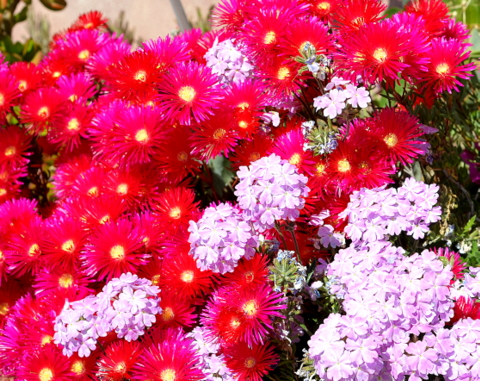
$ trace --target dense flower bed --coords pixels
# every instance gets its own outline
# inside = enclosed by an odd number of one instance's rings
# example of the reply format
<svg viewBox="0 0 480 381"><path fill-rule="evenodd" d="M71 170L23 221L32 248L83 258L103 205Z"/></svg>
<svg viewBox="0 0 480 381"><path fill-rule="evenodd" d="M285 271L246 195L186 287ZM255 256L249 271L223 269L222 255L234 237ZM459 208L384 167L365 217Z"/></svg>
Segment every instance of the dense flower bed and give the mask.
<svg viewBox="0 0 480 381"><path fill-rule="evenodd" d="M17 380L148 380L171 381L204 380L408 380L480 380L480 269L467 266L459 253L445 245L446 235L428 241L431 227L448 220L442 208L442 189L412 177L412 166L433 163L432 142L439 129L423 124L422 117L444 97L462 91L476 66L469 59L467 27L449 18L447 7L439 0L414 0L401 12L385 18L386 7L380 0L223 0L213 12L214 31L203 33L196 29L146 42L135 50L120 36L110 33L102 15L95 11L82 16L70 29L54 37L49 52L38 65L21 62L0 64L0 362L2 373Z"/></svg>

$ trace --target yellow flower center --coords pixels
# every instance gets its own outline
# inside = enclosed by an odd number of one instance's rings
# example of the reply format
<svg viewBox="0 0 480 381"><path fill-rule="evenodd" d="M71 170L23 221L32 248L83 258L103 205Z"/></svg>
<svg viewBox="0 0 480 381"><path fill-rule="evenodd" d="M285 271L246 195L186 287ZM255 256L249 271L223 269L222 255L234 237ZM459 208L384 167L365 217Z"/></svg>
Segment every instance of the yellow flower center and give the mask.
<svg viewBox="0 0 480 381"><path fill-rule="evenodd" d="M53 378L53 371L49 368L44 368L40 370L39 375L39 380L42 381L51 381Z"/></svg>
<svg viewBox="0 0 480 381"><path fill-rule="evenodd" d="M188 159L188 154L185 152L183 151L177 154L177 160L181 162L186 162Z"/></svg>
<svg viewBox="0 0 480 381"><path fill-rule="evenodd" d="M374 51L373 56L375 59L377 61L381 63L385 62L386 59L388 54L386 50L382 48L379 48Z"/></svg>
<svg viewBox="0 0 480 381"><path fill-rule="evenodd" d="M24 92L27 88L27 82L24 80L20 80L19 82L18 89L22 92Z"/></svg>
<svg viewBox="0 0 480 381"><path fill-rule="evenodd" d="M388 147L392 148L395 147L398 142L398 140L397 136L393 133L389 133L384 137L384 141Z"/></svg>
<svg viewBox="0 0 480 381"><path fill-rule="evenodd" d="M365 22L365 19L362 17L358 17L353 20L352 20L351 24L357 27L358 27L362 26Z"/></svg>
<svg viewBox="0 0 480 381"><path fill-rule="evenodd" d="M241 323L240 322L240 321L235 318L231 320L230 325L233 329L235 329L239 327Z"/></svg>
<svg viewBox="0 0 480 381"><path fill-rule="evenodd" d="M118 363L115 367L115 371L120 373L124 373L127 367L126 366L125 362L121 361L123 362Z"/></svg>
<svg viewBox="0 0 480 381"><path fill-rule="evenodd" d="M194 278L194 274L193 271L189 270L185 271L181 274L181 280L186 283L190 283L192 282Z"/></svg>
<svg viewBox="0 0 480 381"><path fill-rule="evenodd" d="M253 300L251 300L244 304L243 308L242 308L245 313L250 316L254 315L257 311L257 307L255 301Z"/></svg>
<svg viewBox="0 0 480 381"><path fill-rule="evenodd" d="M116 190L118 194L123 196L127 194L128 192L128 185L125 183L121 183L123 184L118 185Z"/></svg>
<svg viewBox="0 0 480 381"><path fill-rule="evenodd" d="M249 155L249 160L252 162L259 160L261 157L260 153L256 152L254 152Z"/></svg>
<svg viewBox="0 0 480 381"><path fill-rule="evenodd" d="M366 174L371 173L371 169L369 164L366 162L364 161L359 164L359 168L363 170L364 174Z"/></svg>
<svg viewBox="0 0 480 381"><path fill-rule="evenodd" d="M181 87L178 93L179 98L186 102L190 102L195 98L196 94L196 92L193 87L189 86L183 86L185 87Z"/></svg>
<svg viewBox="0 0 480 381"><path fill-rule="evenodd" d="M346 172L350 170L351 168L351 166L347 159L343 159L338 162L338 171L341 172Z"/></svg>
<svg viewBox="0 0 480 381"><path fill-rule="evenodd" d="M255 277L254 278L254 273L251 271L247 271L244 275L245 281L248 283L254 282L253 281Z"/></svg>
<svg viewBox="0 0 480 381"><path fill-rule="evenodd" d="M9 311L9 306L7 302L2 302L4 303L0 303L0 315L6 315Z"/></svg>
<svg viewBox="0 0 480 381"><path fill-rule="evenodd" d="M71 274L63 274L59 279L59 283L60 287L65 288L69 288L74 282L74 280Z"/></svg>
<svg viewBox="0 0 480 381"><path fill-rule="evenodd" d="M84 373L85 369L85 367L82 361L78 360L72 364L71 371L78 375L80 375Z"/></svg>
<svg viewBox="0 0 480 381"><path fill-rule="evenodd" d="M280 68L277 73L277 78L282 81L290 77L290 70L288 69L289 68L284 66Z"/></svg>
<svg viewBox="0 0 480 381"><path fill-rule="evenodd" d="M264 38L264 44L268 45L274 43L276 40L276 36L275 32L271 31L267 32Z"/></svg>
<svg viewBox="0 0 480 381"><path fill-rule="evenodd" d="M250 105L246 102L241 102L243 103L240 103L237 107L243 110L247 109L247 107L248 109Z"/></svg>
<svg viewBox="0 0 480 381"><path fill-rule="evenodd" d="M442 63L438 65L435 70L437 74L442 75L444 75L448 73L450 69L450 67L449 65L445 63Z"/></svg>
<svg viewBox="0 0 480 381"><path fill-rule="evenodd" d="M325 165L320 163L316 167L317 175L319 176L323 176L325 173L326 166Z"/></svg>
<svg viewBox="0 0 480 381"><path fill-rule="evenodd" d="M175 207L171 209L169 213L169 216L174 219L179 219L181 216L182 212L180 207Z"/></svg>
<svg viewBox="0 0 480 381"><path fill-rule="evenodd" d="M95 186L91 188L87 191L88 196L95 197L96 197L100 194L99 193L98 187Z"/></svg>
<svg viewBox="0 0 480 381"><path fill-rule="evenodd" d="M0 93L0 106L3 106L5 103L5 99L4 95Z"/></svg>
<svg viewBox="0 0 480 381"><path fill-rule="evenodd" d="M47 344L51 343L53 339L53 337L49 335L45 335L44 337L43 335L41 342L41 346L45 346Z"/></svg>
<svg viewBox="0 0 480 381"><path fill-rule="evenodd" d="M152 284L154 285L158 285L160 281L160 277L162 277L158 274L156 275L154 275L151 279Z"/></svg>
<svg viewBox="0 0 480 381"><path fill-rule="evenodd" d="M43 118L47 118L49 115L49 111L48 107L44 106L40 108L37 114L38 114L39 117Z"/></svg>
<svg viewBox="0 0 480 381"><path fill-rule="evenodd" d="M0 188L0 196L5 196L3 195L7 194L7 190L3 188Z"/></svg>
<svg viewBox="0 0 480 381"><path fill-rule="evenodd" d="M162 317L163 321L167 322L173 320L173 319L175 316L174 312L173 312L172 308L168 307L166 307L163 312L162 315Z"/></svg>
<svg viewBox="0 0 480 381"><path fill-rule="evenodd" d="M147 77L147 73L143 70L138 70L134 75L134 79L139 82L146 82Z"/></svg>
<svg viewBox="0 0 480 381"><path fill-rule="evenodd" d="M36 244L31 245L31 247L29 249L28 254L30 257L34 257L39 255L40 251L40 249L39 245L35 243Z"/></svg>
<svg viewBox="0 0 480 381"><path fill-rule="evenodd" d="M300 164L301 160L301 155L297 153L294 153L289 160L289 163L293 165L297 165Z"/></svg>
<svg viewBox="0 0 480 381"><path fill-rule="evenodd" d="M106 215L102 217L99 221L99 223L103 225L104 224L110 221L110 216L108 215Z"/></svg>
<svg viewBox="0 0 480 381"><path fill-rule="evenodd" d="M318 10L319 9L325 11L330 9L331 7L330 3L328 2L322 2L317 5Z"/></svg>
<svg viewBox="0 0 480 381"><path fill-rule="evenodd" d="M123 246L119 245L116 245L112 247L110 251L110 254L113 259L123 259L125 256L125 250Z"/></svg>
<svg viewBox="0 0 480 381"><path fill-rule="evenodd" d="M16 151L16 147L14 146L10 146L5 149L5 156L9 157L15 155Z"/></svg>
<svg viewBox="0 0 480 381"><path fill-rule="evenodd" d="M78 57L79 59L84 61L88 59L90 56L90 52L87 50L83 50L79 53Z"/></svg>
<svg viewBox="0 0 480 381"><path fill-rule="evenodd" d="M248 127L248 123L242 120L243 121L239 121L238 126L239 124L239 127L244 129Z"/></svg>
<svg viewBox="0 0 480 381"><path fill-rule="evenodd" d="M52 75L53 78L58 78L63 75L62 74L60 71L55 71Z"/></svg>
<svg viewBox="0 0 480 381"><path fill-rule="evenodd" d="M67 129L71 131L75 131L79 130L80 124L78 119L77 118L73 118L68 122L67 127Z"/></svg>
<svg viewBox="0 0 480 381"><path fill-rule="evenodd" d="M136 140L141 143L144 143L148 141L149 140L149 136L147 131L145 130L147 129L142 129L138 131L137 132L135 135L135 140Z"/></svg>
<svg viewBox="0 0 480 381"><path fill-rule="evenodd" d="M216 140L218 140L222 138L226 133L226 130L220 128L220 129L215 130L213 134L213 138Z"/></svg>
<svg viewBox="0 0 480 381"><path fill-rule="evenodd" d="M161 372L160 377L161 381L175 381L176 379L176 372L172 369L166 369Z"/></svg>
<svg viewBox="0 0 480 381"><path fill-rule="evenodd" d="M246 359L244 363L245 367L250 369L251 368L255 366L256 362L256 360L252 357L250 357Z"/></svg>

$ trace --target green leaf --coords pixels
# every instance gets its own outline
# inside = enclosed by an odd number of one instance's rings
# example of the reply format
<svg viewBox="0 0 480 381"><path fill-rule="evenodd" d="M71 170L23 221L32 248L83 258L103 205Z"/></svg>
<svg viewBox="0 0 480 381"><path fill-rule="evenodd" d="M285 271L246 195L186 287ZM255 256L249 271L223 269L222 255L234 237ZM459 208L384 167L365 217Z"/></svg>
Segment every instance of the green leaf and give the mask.
<svg viewBox="0 0 480 381"><path fill-rule="evenodd" d="M15 24L16 23L24 21L27 19L28 9L28 5L25 5L21 11L13 16L13 20Z"/></svg>
<svg viewBox="0 0 480 381"><path fill-rule="evenodd" d="M210 160L208 164L211 169L213 177L213 185L217 194L221 196L227 184L231 181L234 176L233 172L230 168L230 164L229 160L220 155L215 158Z"/></svg>
<svg viewBox="0 0 480 381"><path fill-rule="evenodd" d="M66 1L64 0L40 0L41 3L47 8L51 10L56 11L63 10L67 5Z"/></svg>
<svg viewBox="0 0 480 381"><path fill-rule="evenodd" d="M475 214L467 223L464 227L463 230L462 234L463 236L468 235L474 224L476 219L476 218Z"/></svg>

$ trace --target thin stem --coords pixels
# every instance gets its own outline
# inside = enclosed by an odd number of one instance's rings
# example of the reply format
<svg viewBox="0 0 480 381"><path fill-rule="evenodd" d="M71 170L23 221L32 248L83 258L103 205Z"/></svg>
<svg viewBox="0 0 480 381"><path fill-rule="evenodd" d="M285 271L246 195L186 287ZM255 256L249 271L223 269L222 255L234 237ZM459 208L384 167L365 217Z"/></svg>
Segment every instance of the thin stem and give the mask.
<svg viewBox="0 0 480 381"><path fill-rule="evenodd" d="M276 223L275 221L275 228L279 234L283 243L285 249L287 249L287 246L286 241L280 226L277 221Z"/></svg>
<svg viewBox="0 0 480 381"><path fill-rule="evenodd" d="M287 229L290 231L294 244L296 255L297 255L297 259L300 265L302 263L301 261L300 250L298 242L295 235L294 231L290 229Z"/></svg>

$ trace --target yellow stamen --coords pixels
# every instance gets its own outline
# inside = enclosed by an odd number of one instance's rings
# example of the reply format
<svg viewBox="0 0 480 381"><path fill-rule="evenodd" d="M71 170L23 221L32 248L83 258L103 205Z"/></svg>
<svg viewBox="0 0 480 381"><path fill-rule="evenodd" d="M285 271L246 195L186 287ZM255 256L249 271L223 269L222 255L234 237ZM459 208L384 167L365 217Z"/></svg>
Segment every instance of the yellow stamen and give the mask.
<svg viewBox="0 0 480 381"><path fill-rule="evenodd" d="M173 320L173 319L175 316L174 312L173 311L170 307L166 307L168 308L165 308L162 314L162 317L163 321L167 322Z"/></svg>
<svg viewBox="0 0 480 381"><path fill-rule="evenodd" d="M53 337L49 335L45 335L44 337L43 335L41 342L41 346L45 346L47 344L51 343L53 339Z"/></svg>
<svg viewBox="0 0 480 381"><path fill-rule="evenodd" d="M16 151L16 147L14 146L10 146L5 149L5 156L9 157L15 155Z"/></svg>
<svg viewBox="0 0 480 381"><path fill-rule="evenodd" d="M196 92L193 87L189 86L183 86L185 87L181 87L178 93L179 98L186 102L190 102L195 98L196 94Z"/></svg>
<svg viewBox="0 0 480 381"><path fill-rule="evenodd" d="M436 73L440 75L444 75L448 73L450 69L450 67L449 65L445 63L440 63L442 64L437 65L436 70L435 68Z"/></svg>
<svg viewBox="0 0 480 381"><path fill-rule="evenodd" d="M147 129L142 129L138 131L135 136L135 140L136 140L141 143L145 143L149 140L149 136L147 131L145 130Z"/></svg>
<svg viewBox="0 0 480 381"><path fill-rule="evenodd" d="M243 102L241 103L237 106L237 107L243 110L247 109L248 107L249 109L249 104L247 102Z"/></svg>
<svg viewBox="0 0 480 381"><path fill-rule="evenodd" d="M73 240L67 240L61 247L62 250L69 253L73 253L75 249L75 245Z"/></svg>
<svg viewBox="0 0 480 381"><path fill-rule="evenodd" d="M248 127L248 123L244 121L239 121L239 124L238 122L239 127L244 129Z"/></svg>
<svg viewBox="0 0 480 381"><path fill-rule="evenodd" d="M154 275L151 279L152 284L154 285L158 285L160 280L160 276L161 277L158 273L157 275Z"/></svg>
<svg viewBox="0 0 480 381"><path fill-rule="evenodd" d="M58 71L57 71L53 73L52 76L54 78L59 78L61 75L62 77L62 73Z"/></svg>
<svg viewBox="0 0 480 381"><path fill-rule="evenodd" d="M79 59L85 61L90 57L90 52L88 50L84 50L80 52L78 56Z"/></svg>
<svg viewBox="0 0 480 381"><path fill-rule="evenodd" d="M379 48L374 51L373 56L375 59L376 60L381 63L385 62L386 59L388 55L386 50L382 48Z"/></svg>
<svg viewBox="0 0 480 381"><path fill-rule="evenodd" d="M252 271L247 271L244 275L245 280L247 283L251 283L255 279L254 274Z"/></svg>
<svg viewBox="0 0 480 381"><path fill-rule="evenodd" d="M41 107L37 114L38 116L42 118L46 118L49 117L49 111L48 107L44 106L42 107Z"/></svg>
<svg viewBox="0 0 480 381"><path fill-rule="evenodd" d="M71 131L75 131L79 130L80 124L78 119L77 118L73 118L68 122L67 127L67 129Z"/></svg>
<svg viewBox="0 0 480 381"><path fill-rule="evenodd" d="M116 190L118 194L123 196L127 194L128 192L128 185L125 183L121 183L123 184L118 185L117 190Z"/></svg>
<svg viewBox="0 0 480 381"><path fill-rule="evenodd" d="M256 152L254 152L249 155L249 160L252 162L259 160L261 157L260 153Z"/></svg>
<svg viewBox="0 0 480 381"><path fill-rule="evenodd" d="M119 373L124 373L127 367L126 366L125 362L121 361L123 362L118 363L115 367L115 371Z"/></svg>
<svg viewBox="0 0 480 381"><path fill-rule="evenodd" d="M213 138L216 140L218 140L222 138L226 133L226 130L225 130L221 128L216 130L215 130L213 134Z"/></svg>
<svg viewBox="0 0 480 381"><path fill-rule="evenodd" d="M384 141L388 147L392 148L395 147L398 142L398 138L394 133L390 133L384 137Z"/></svg>
<svg viewBox="0 0 480 381"><path fill-rule="evenodd" d="M3 106L5 103L5 99L4 95L0 93L0 106Z"/></svg>
<svg viewBox="0 0 480 381"><path fill-rule="evenodd" d="M277 74L277 78L282 81L288 78L291 74L289 69L287 68L289 67L282 67L278 70Z"/></svg>
<svg viewBox="0 0 480 381"><path fill-rule="evenodd" d="M87 191L87 195L91 197L97 197L99 195L99 191L98 187L95 186L91 188Z"/></svg>
<svg viewBox="0 0 480 381"><path fill-rule="evenodd" d="M330 9L331 7L330 3L328 2L322 2L317 5L318 10L319 9L325 11Z"/></svg>
<svg viewBox="0 0 480 381"><path fill-rule="evenodd" d="M257 308L256 303L254 300L251 300L249 301L243 305L243 308L242 308L245 313L250 316L254 315L257 311Z"/></svg>
<svg viewBox="0 0 480 381"><path fill-rule="evenodd" d="M274 43L276 40L276 36L275 32L271 31L267 32L264 38L264 44L268 45Z"/></svg>
<svg viewBox="0 0 480 381"><path fill-rule="evenodd" d="M185 152L183 151L177 154L177 160L181 162L186 162L188 159L188 154Z"/></svg>
<svg viewBox="0 0 480 381"><path fill-rule="evenodd" d="M351 166L347 159L343 159L338 162L338 171L341 172L346 172L350 170L351 168Z"/></svg>
<svg viewBox="0 0 480 381"><path fill-rule="evenodd" d="M60 287L64 288L68 288L73 285L74 281L72 275L68 274L63 274L59 279L59 283Z"/></svg>
<svg viewBox="0 0 480 381"><path fill-rule="evenodd" d="M71 371L78 375L80 375L84 373L85 369L85 367L82 361L78 360L72 364Z"/></svg>
<svg viewBox="0 0 480 381"><path fill-rule="evenodd" d="M147 73L145 71L141 70L140 70L135 73L134 78L137 81L142 82L146 82L147 77Z"/></svg>
<svg viewBox="0 0 480 381"><path fill-rule="evenodd" d="M172 369L166 369L161 372L160 377L161 381L175 381L176 379L176 372Z"/></svg>
<svg viewBox="0 0 480 381"><path fill-rule="evenodd" d="M244 364L246 368L251 368L255 366L256 362L256 360L252 357L250 357L245 360Z"/></svg>
<svg viewBox="0 0 480 381"><path fill-rule="evenodd" d="M99 223L103 225L104 224L110 221L110 216L108 215L106 215L102 217L99 221Z"/></svg>
<svg viewBox="0 0 480 381"><path fill-rule="evenodd" d="M7 194L7 190L3 188L0 188L0 196L5 196L3 195Z"/></svg>
<svg viewBox="0 0 480 381"><path fill-rule="evenodd" d="M53 371L49 368L43 368L39 373L39 380L42 381L51 381L53 378Z"/></svg>
<svg viewBox="0 0 480 381"><path fill-rule="evenodd" d="M19 82L18 89L22 92L23 92L27 89L27 85L28 85L26 81L24 80L20 80Z"/></svg>
<svg viewBox="0 0 480 381"><path fill-rule="evenodd" d="M175 207L171 209L169 213L169 216L174 219L179 219L181 216L182 212L180 207Z"/></svg>
<svg viewBox="0 0 480 381"><path fill-rule="evenodd" d="M35 243L29 248L28 255L31 257L38 256L40 253L40 249L39 245Z"/></svg>
<svg viewBox="0 0 480 381"><path fill-rule="evenodd" d="M7 302L2 302L4 303L0 303L0 315L6 315L9 311L9 306Z"/></svg>
<svg viewBox="0 0 480 381"><path fill-rule="evenodd" d="M294 153L289 160L289 163L293 165L297 165L300 164L301 160L301 155L297 153Z"/></svg>
<svg viewBox="0 0 480 381"><path fill-rule="evenodd" d="M123 259L125 256L125 251L122 245L116 245L112 247L110 251L110 254L113 259Z"/></svg>
<svg viewBox="0 0 480 381"><path fill-rule="evenodd" d="M194 274L193 271L190 270L184 271L181 275L180 279L186 283L190 283L192 282L194 278Z"/></svg>

